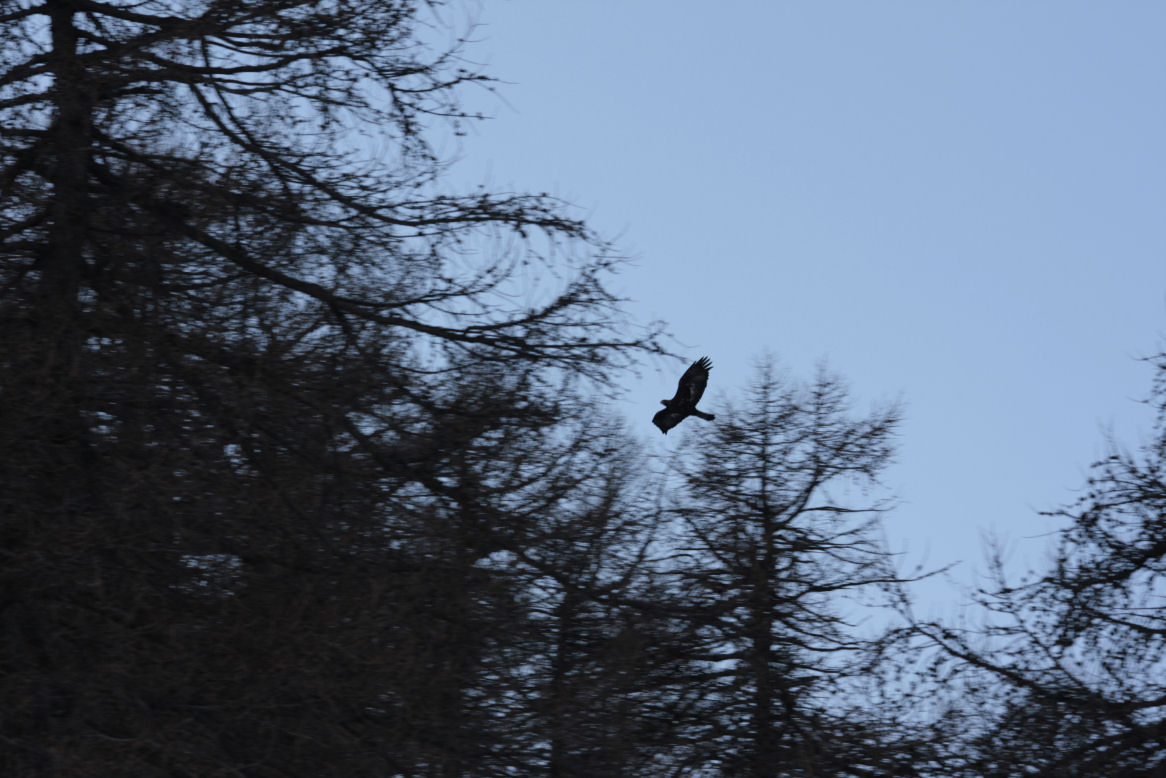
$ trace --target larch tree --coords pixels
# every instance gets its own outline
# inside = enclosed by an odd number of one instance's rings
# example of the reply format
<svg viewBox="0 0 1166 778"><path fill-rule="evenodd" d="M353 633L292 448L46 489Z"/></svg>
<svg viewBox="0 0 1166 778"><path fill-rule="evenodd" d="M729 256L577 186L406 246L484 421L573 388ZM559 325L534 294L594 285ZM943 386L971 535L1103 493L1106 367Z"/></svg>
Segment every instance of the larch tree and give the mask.
<svg viewBox="0 0 1166 778"><path fill-rule="evenodd" d="M693 431L676 458L681 487L671 507L678 547L684 556L673 568L675 597L686 605L691 631L701 637L706 689L716 713L705 721L693 774L818 776L911 775L918 760L914 747L891 741L909 739L897 722L886 723L883 712L856 704L858 686L868 679L892 640L888 623L860 626L856 620L898 600L905 582L882 543L880 516L891 505L878 480L892 458L900 411L893 405L854 415L844 383L824 370L805 385L783 379L767 361L760 366L743 406L718 414L717 423Z"/></svg>
<svg viewBox="0 0 1166 778"><path fill-rule="evenodd" d="M386 698L412 699L402 672L447 661L408 653L421 643L474 634L474 618L443 634L435 625L466 613L441 588L450 534L474 529L448 505L468 502L449 471L460 452L498 429L533 429L562 419L539 411L561 381L605 377L635 354L658 350L655 330L630 327L606 285L619 260L563 203L543 195L446 190L431 133L472 120L458 107L461 90L490 82L460 57L461 39L442 50L429 43L455 8L436 2L0 0L0 400L0 691L0 771L12 774L130 773L180 775L461 774L466 763L435 745L446 736L390 711ZM486 626L515 594L464 558L456 563L462 602L493 602L479 613ZM468 556L518 539L475 530ZM487 653L485 644L447 660L451 679ZM465 715L464 683L436 695Z"/></svg>

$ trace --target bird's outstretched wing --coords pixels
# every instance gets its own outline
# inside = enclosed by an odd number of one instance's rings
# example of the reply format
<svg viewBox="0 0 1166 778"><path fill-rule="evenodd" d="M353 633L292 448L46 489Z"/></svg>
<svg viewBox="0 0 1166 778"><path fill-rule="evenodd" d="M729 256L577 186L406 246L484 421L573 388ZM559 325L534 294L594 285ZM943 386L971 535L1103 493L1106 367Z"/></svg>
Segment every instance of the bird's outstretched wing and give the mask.
<svg viewBox="0 0 1166 778"><path fill-rule="evenodd" d="M709 374L712 364L706 355L694 362L685 372L679 381L677 393L673 402L681 402L687 405L690 409L696 405L702 397L708 382Z"/></svg>

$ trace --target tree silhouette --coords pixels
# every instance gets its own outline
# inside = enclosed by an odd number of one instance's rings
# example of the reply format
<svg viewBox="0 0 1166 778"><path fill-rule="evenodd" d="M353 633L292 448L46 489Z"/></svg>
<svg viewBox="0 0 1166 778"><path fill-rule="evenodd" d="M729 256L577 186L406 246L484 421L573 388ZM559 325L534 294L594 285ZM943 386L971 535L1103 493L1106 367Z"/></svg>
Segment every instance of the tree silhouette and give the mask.
<svg viewBox="0 0 1166 778"><path fill-rule="evenodd" d="M604 285L619 260L563 203L541 195L445 191L430 132L471 119L457 108L460 89L489 82L451 50L434 50L415 33L442 20L440 2L190 2L0 2L0 409L1 604L2 771L12 774L461 774L493 757L478 750L496 730L467 702L503 650L495 636L523 630L516 584L474 566L493 549L521 546L522 537L450 506L476 504L489 479L456 480L458 463L496 435L513 440L563 422L553 400L584 376L603 381L634 354L657 350L654 331L632 327Z"/></svg>
<svg viewBox="0 0 1166 778"><path fill-rule="evenodd" d="M881 631L857 629L855 603L891 604L884 596L904 583L880 542L878 519L890 502L871 493L892 455L898 412L892 405L858 417L849 412L847 391L839 379L823 371L805 387L781 379L769 363L761 364L745 405L702 430L678 465L684 484L671 509L685 561L674 570L679 598L688 603L693 632L700 634L717 714L705 722L703 760L721 775L858 775L881 771L911 774L909 755L879 737L878 712L854 710L842 716L849 685L866 676L889 640Z"/></svg>
<svg viewBox="0 0 1166 778"><path fill-rule="evenodd" d="M1166 765L1166 678L1162 664L1166 628L1161 601L1166 572L1166 357L1155 357L1156 375L1152 400L1159 414L1154 437L1138 455L1113 447L1112 453L1093 465L1084 493L1075 503L1048 514L1064 520L1047 571L1017 583L1008 578L998 547L991 555L991 584L977 594L976 601L992 615L979 629L932 622L919 624L919 630L941 649L939 663L949 678L976 677L984 706L964 756L968 775L1013 776L1148 776L1160 774Z"/></svg>

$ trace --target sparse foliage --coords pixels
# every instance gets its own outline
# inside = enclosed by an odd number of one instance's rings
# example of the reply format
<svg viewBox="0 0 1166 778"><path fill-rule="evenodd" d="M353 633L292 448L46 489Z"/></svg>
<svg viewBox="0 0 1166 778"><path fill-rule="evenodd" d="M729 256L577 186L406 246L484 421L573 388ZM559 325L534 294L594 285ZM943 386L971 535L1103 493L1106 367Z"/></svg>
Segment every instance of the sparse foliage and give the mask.
<svg viewBox="0 0 1166 778"><path fill-rule="evenodd" d="M992 583L976 597L991 616L982 629L970 630L932 622L919 627L942 650L941 661L949 675L980 675L980 686L995 698L980 721L966 757L966 776L1154 776L1166 769L1166 620L1162 600L1166 589L1166 357L1154 359L1157 371L1153 400L1160 414L1154 437L1138 455L1122 451L1114 443L1112 453L1094 465L1082 496L1073 504L1050 514L1064 520L1047 571L1016 584L1006 573L999 548L992 555Z"/></svg>

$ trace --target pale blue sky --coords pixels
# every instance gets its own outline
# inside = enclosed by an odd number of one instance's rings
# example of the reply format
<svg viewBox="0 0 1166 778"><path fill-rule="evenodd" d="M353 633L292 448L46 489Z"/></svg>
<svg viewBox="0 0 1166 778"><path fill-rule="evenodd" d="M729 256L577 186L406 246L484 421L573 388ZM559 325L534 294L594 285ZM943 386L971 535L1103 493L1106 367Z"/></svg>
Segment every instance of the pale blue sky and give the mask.
<svg viewBox="0 0 1166 778"><path fill-rule="evenodd" d="M757 355L770 349L794 375L808 377L821 358L850 381L861 406L902 394L907 410L898 462L888 477L904 503L887 521L890 546L937 564L966 559L955 578L966 583L981 566L981 532L992 528L1012 541L1015 567L1041 562L1047 541L1029 538L1056 526L1034 512L1072 499L1109 426L1134 444L1152 417L1135 399L1146 395L1152 372L1134 357L1154 352L1166 327L1166 2L681 2L658 0L496 0L482 5L472 56L506 82L498 100L482 102L496 118L476 127L465 141L457 176L496 187L548 191L574 203L637 260L619 281L637 317L666 319L690 359L708 353L715 363L706 407L715 412L718 392L742 393ZM659 399L672 393L680 364L656 374L651 364L621 405L650 446L665 451L677 443L649 424ZM948 613L957 595L930 587L923 598Z"/></svg>

